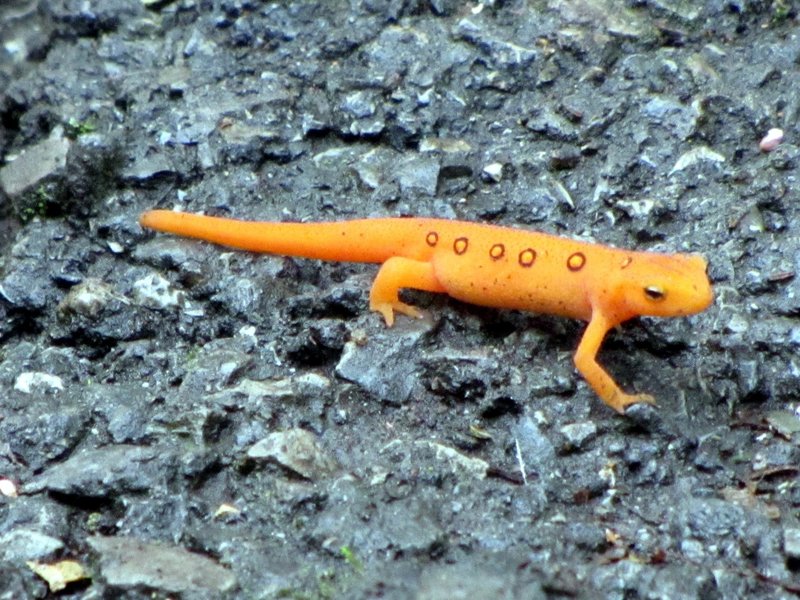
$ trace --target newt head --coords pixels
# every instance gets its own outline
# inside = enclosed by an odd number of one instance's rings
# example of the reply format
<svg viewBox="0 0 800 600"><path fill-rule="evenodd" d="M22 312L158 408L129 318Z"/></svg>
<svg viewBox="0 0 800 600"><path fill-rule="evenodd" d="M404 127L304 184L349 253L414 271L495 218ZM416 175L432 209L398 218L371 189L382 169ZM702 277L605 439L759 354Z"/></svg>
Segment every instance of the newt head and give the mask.
<svg viewBox="0 0 800 600"><path fill-rule="evenodd" d="M707 273L707 261L701 255L677 254L635 253L625 258L620 267L612 276L612 286L615 290L614 296L621 303L621 312L625 317L638 315L662 317L675 317L696 314L708 308L713 301L713 292Z"/></svg>

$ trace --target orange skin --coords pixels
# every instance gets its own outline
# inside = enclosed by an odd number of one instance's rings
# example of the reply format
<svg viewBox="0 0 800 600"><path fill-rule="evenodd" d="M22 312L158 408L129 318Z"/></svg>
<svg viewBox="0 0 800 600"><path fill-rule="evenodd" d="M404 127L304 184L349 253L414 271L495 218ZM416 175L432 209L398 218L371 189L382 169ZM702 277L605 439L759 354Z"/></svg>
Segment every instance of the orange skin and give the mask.
<svg viewBox="0 0 800 600"><path fill-rule="evenodd" d="M608 330L635 316L679 317L701 312L713 302L713 292L706 273L707 262L701 256L630 251L528 231L468 222L421 218L390 218L321 223L251 222L158 210L144 212L139 219L141 226L249 251L335 261L382 263L370 292L370 308L382 314L388 326L393 324L395 311L413 317L422 316L418 309L400 301L398 293L402 287L444 293L460 300L479 305L536 312L581 319L589 322L574 356L576 368L605 403L622 414L627 406L636 402L655 403L652 395L624 393L596 360L596 355Z"/></svg>

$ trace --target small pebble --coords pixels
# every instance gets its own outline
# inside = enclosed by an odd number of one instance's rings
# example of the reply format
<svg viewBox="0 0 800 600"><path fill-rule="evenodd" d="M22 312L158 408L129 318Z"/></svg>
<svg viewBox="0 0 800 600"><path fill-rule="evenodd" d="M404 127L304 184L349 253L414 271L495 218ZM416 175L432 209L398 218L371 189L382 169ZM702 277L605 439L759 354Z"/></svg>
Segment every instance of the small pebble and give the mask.
<svg viewBox="0 0 800 600"><path fill-rule="evenodd" d="M787 528L784 532L784 539L783 544L784 552L789 558L796 559L800 558L800 529L796 528Z"/></svg>
<svg viewBox="0 0 800 600"><path fill-rule="evenodd" d="M772 127L762 139L759 144L760 150L764 152L770 152L776 149L783 140L784 138L784 133L782 129Z"/></svg>
<svg viewBox="0 0 800 600"><path fill-rule="evenodd" d="M0 481L0 494L7 497L15 498L18 496L17 487L15 483L9 479L3 478Z"/></svg>
<svg viewBox="0 0 800 600"><path fill-rule="evenodd" d="M483 167L482 173L482 177L484 181L496 183L500 182L502 178L503 168L503 164L495 162L487 165Z"/></svg>

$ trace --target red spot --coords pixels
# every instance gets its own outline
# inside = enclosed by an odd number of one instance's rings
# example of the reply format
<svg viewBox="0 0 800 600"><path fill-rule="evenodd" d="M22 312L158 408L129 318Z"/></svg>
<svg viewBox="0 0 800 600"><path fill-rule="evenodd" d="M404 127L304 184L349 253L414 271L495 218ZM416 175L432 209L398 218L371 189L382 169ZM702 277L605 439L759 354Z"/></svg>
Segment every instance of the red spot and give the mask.
<svg viewBox="0 0 800 600"><path fill-rule="evenodd" d="M570 271L576 272L580 270L584 267L586 262L586 258L584 254L580 252L577 252L571 255L570 255L567 261L567 266Z"/></svg>
<svg viewBox="0 0 800 600"><path fill-rule="evenodd" d="M523 267L531 267L534 263L536 259L537 255L536 250L528 248L521 251L518 258L519 264Z"/></svg>

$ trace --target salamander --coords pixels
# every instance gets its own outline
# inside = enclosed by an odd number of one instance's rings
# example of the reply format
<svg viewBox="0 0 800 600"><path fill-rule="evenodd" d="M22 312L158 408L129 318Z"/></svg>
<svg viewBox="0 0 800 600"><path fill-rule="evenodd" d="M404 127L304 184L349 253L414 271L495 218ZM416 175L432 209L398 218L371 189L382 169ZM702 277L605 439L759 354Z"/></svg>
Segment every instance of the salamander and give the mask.
<svg viewBox="0 0 800 600"><path fill-rule="evenodd" d="M312 223L254 222L153 209L140 215L141 226L248 251L326 260L381 264L370 292L370 308L380 313L389 327L393 325L396 312L412 317L422 316L420 310L400 300L399 289L407 288L447 294L461 301L485 306L537 312L583 320L589 323L574 354L575 366L598 396L609 406L622 414L633 402L655 403L649 394L625 394L595 358L608 330L636 316L681 317L704 311L713 301L713 291L707 273L707 261L700 255L659 253L627 250L519 229L461 221L426 218L384 218Z"/></svg>

